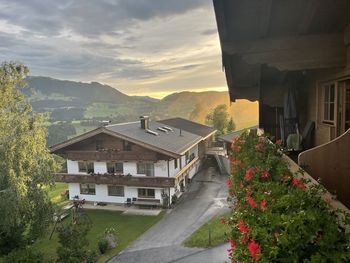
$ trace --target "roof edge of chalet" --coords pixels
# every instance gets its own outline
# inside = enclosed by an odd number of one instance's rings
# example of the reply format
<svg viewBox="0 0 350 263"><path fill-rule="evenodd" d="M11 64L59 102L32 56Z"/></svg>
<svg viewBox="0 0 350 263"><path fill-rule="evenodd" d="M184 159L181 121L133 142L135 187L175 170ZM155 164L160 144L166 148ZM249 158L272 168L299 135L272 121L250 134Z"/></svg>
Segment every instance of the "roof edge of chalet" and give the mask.
<svg viewBox="0 0 350 263"><path fill-rule="evenodd" d="M50 147L50 153L55 153L60 150L64 149L66 147L102 133L124 140L126 140L143 147L150 150L169 156L173 158L178 158L195 145L202 141L203 137L199 136L194 140L190 142L183 146L179 152L171 151L163 149L160 147L155 146L137 139L129 137L125 135L109 129L105 127L100 127L95 129L67 140L63 142L57 144Z"/></svg>

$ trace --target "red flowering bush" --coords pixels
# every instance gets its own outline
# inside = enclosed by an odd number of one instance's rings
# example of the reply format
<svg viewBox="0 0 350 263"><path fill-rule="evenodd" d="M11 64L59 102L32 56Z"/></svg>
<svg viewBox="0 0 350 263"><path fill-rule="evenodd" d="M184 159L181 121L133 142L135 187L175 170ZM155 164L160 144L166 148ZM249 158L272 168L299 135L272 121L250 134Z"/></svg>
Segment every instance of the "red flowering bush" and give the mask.
<svg viewBox="0 0 350 263"><path fill-rule="evenodd" d="M318 185L311 185L299 174L293 174L288 168L288 164L281 159L280 146L273 144L265 137L259 137L248 133L244 133L232 143L230 158L232 169L232 173L227 183L229 190L229 199L232 203L232 216L220 221L231 226L231 232L229 237L231 248L227 251L232 262L309 262L350 262L350 235L344 230L347 226L345 220L348 216L341 217L322 199L324 189Z"/></svg>

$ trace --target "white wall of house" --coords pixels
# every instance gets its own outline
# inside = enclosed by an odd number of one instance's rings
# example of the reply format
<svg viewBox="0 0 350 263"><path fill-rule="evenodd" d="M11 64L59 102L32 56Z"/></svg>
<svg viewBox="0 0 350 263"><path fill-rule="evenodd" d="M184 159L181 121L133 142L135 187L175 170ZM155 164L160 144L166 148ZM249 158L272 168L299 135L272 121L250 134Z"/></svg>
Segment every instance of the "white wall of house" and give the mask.
<svg viewBox="0 0 350 263"><path fill-rule="evenodd" d="M98 173L102 174L107 173L107 167L106 162L94 162L94 173Z"/></svg>
<svg viewBox="0 0 350 263"><path fill-rule="evenodd" d="M138 188L144 188L142 187L136 187L124 186L124 197L113 196L109 196L108 193L108 189L107 185L103 184L96 184L95 187L95 195L92 195L80 194L80 184L78 183L69 183L69 193L70 199L72 199L76 196L78 196L80 200L81 199L85 199L86 201L95 202L121 203L125 203L128 197L129 198L138 198ZM155 199L159 199L162 203L162 196L161 196L163 189L159 188L153 188L151 189L155 189ZM165 193L167 193L166 189L165 191L164 189Z"/></svg>
<svg viewBox="0 0 350 263"><path fill-rule="evenodd" d="M178 158L177 161L177 166L176 170L174 165L175 161L174 159L169 161L169 169L170 177L174 177L180 170L180 158Z"/></svg>
<svg viewBox="0 0 350 263"><path fill-rule="evenodd" d="M166 160L161 160L155 163L154 164L154 174L155 176L164 177L168 177L168 167L167 167L168 165Z"/></svg>
<svg viewBox="0 0 350 263"><path fill-rule="evenodd" d="M135 175L137 174L137 167L135 162L124 162L123 165L124 174L128 174Z"/></svg>
<svg viewBox="0 0 350 263"><path fill-rule="evenodd" d="M189 154L190 156L193 152L196 158L197 156L198 158L198 144L197 144L189 150Z"/></svg>
<svg viewBox="0 0 350 263"><path fill-rule="evenodd" d="M87 174L84 172L79 172L78 162L76 161L67 160L67 172L70 174Z"/></svg>

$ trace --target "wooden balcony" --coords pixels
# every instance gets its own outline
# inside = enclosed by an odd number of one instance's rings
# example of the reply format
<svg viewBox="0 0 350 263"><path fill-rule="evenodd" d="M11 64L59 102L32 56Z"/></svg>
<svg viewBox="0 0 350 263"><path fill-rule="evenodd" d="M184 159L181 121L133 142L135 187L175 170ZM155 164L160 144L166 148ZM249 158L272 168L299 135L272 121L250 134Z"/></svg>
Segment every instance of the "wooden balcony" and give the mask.
<svg viewBox="0 0 350 263"><path fill-rule="evenodd" d="M186 175L188 175L190 171L195 165L199 163L199 159L200 158L196 157L193 159L185 166L175 175L176 180L175 181L176 185L186 177Z"/></svg>
<svg viewBox="0 0 350 263"><path fill-rule="evenodd" d="M305 151L300 154L298 160L299 165L305 169L312 177L316 179L320 178L322 183L331 193L336 195L339 200L349 208L350 208L350 190L349 192L350 184L350 128L344 134L333 140L327 143Z"/></svg>
<svg viewBox="0 0 350 263"><path fill-rule="evenodd" d="M56 173L55 178L56 182L77 183L85 183L104 184L123 185L127 186L144 187L156 187L163 188L174 187L175 183L175 178L163 177L134 176L105 174L103 175L86 175L78 174Z"/></svg>
<svg viewBox="0 0 350 263"><path fill-rule="evenodd" d="M136 161L134 160L141 161L157 161L157 154L147 154L128 151L106 150L102 150L104 151L67 151L64 155L64 157L70 160L76 161L77 160L82 160L103 161Z"/></svg>

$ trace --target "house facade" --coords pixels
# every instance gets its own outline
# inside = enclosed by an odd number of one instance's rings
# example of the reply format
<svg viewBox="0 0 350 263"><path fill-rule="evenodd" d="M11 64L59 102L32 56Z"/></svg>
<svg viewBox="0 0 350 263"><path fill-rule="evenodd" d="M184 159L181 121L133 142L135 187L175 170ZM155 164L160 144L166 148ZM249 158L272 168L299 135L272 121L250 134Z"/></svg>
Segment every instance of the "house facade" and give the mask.
<svg viewBox="0 0 350 263"><path fill-rule="evenodd" d="M300 166L316 179L321 178L321 182L346 205L350 208L350 161L350 74L350 2L346 0L325 1L321 0L288 0L284 1L262 0L243 1L235 0L213 0L222 52L222 59L231 100L246 99L259 102L259 127L272 136L287 143L288 138L297 138L299 156L297 158Z"/></svg>
<svg viewBox="0 0 350 263"><path fill-rule="evenodd" d="M145 202L149 201L155 204L164 205L171 203L173 195L179 196L185 189L187 184L193 177L198 170L200 164L204 157L206 146L215 130L204 125L194 124L206 131L204 137L200 135L158 122L151 122L148 117L142 117L139 122L117 124L104 126L76 137L52 147L51 152L61 156L67 160L66 171L56 174L56 181L69 182L69 199L77 198L92 202L117 203L121 204L131 201L141 200Z"/></svg>

